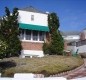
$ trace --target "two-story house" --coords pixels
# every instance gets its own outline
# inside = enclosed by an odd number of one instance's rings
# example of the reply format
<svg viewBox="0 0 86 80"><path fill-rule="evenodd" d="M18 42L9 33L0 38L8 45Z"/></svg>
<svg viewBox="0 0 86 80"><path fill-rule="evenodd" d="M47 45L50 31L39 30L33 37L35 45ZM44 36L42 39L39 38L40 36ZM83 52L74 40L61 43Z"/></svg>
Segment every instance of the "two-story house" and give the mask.
<svg viewBox="0 0 86 80"><path fill-rule="evenodd" d="M19 14L18 18L20 30L21 34L20 32L20 40L22 41L22 45L23 49L21 52L21 57L24 57L28 55L34 55L40 57L44 56L42 49L42 47L45 39L46 42L46 35L48 31L49 33L48 22L48 13L45 13L40 11L36 9L31 6L29 7L27 7L23 9L18 10Z"/></svg>

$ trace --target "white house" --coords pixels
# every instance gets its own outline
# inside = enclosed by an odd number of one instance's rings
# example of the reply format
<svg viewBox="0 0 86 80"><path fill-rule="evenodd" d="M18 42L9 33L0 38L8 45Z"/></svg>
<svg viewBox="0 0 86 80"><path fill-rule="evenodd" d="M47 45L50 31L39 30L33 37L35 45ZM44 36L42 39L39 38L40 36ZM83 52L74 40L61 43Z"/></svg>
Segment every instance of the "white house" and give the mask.
<svg viewBox="0 0 86 80"><path fill-rule="evenodd" d="M65 40L69 42L74 41L78 41L80 38L79 34L81 33L77 31L65 31L67 32L62 32L62 35L64 39Z"/></svg>
<svg viewBox="0 0 86 80"><path fill-rule="evenodd" d="M49 32L48 25L48 14L40 11L36 9L31 6L29 7L27 7L23 9L19 10L18 9L19 14L18 18L20 30L21 34L20 32L20 40L22 41L22 45L23 49L21 53L21 57L24 57L28 55L31 57L34 55L34 56L43 57L44 55L42 49L42 47L45 39L46 42L46 37L48 30Z"/></svg>

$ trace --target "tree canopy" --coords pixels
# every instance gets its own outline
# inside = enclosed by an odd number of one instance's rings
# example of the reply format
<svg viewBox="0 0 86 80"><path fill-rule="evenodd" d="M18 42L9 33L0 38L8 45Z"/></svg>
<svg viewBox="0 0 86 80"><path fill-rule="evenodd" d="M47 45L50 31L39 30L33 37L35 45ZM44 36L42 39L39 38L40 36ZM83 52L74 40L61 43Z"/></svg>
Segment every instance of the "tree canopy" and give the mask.
<svg viewBox="0 0 86 80"><path fill-rule="evenodd" d="M16 56L17 55L18 56L21 50L22 49L20 40L19 39L19 30L18 17L18 8L14 8L12 14L9 9L10 8L5 7L5 17L4 15L2 21L1 19L0 32L0 40L4 42L5 42L8 47L6 48L4 52L2 52L4 58L5 57Z"/></svg>
<svg viewBox="0 0 86 80"><path fill-rule="evenodd" d="M61 35L59 29L59 24L60 26L59 21L59 19L57 15L55 14L57 13L50 13L48 16L48 25L49 29L50 33L49 31L50 36L50 40L49 44L45 43L44 43L43 47L44 53L47 53L48 51L48 54L54 55L58 54L56 55L61 55L63 53L64 45L64 41Z"/></svg>
<svg viewBox="0 0 86 80"><path fill-rule="evenodd" d="M48 15L48 25L50 32L51 35L53 32L58 30L60 24L59 23L59 19L57 15L55 14L57 13L52 13Z"/></svg>

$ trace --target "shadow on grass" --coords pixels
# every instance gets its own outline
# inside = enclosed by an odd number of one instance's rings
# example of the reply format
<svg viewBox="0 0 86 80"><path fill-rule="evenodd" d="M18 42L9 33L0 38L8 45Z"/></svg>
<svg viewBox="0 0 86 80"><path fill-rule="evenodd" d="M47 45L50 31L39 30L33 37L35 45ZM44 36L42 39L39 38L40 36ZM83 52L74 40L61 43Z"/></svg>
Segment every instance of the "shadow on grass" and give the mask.
<svg viewBox="0 0 86 80"><path fill-rule="evenodd" d="M4 62L0 62L0 68L4 69L14 67L16 66L16 63L13 61L2 61Z"/></svg>

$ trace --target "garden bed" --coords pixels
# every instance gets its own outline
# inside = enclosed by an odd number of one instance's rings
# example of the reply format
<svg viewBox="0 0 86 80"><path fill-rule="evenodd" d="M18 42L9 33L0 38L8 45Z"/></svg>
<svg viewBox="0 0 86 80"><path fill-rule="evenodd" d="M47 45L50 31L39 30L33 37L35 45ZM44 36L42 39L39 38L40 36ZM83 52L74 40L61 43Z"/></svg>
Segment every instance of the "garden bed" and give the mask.
<svg viewBox="0 0 86 80"><path fill-rule="evenodd" d="M83 59L82 59L79 57L65 56L59 56L55 55L53 56L46 56L42 58L23 58L25 59L21 58L16 58L18 57L12 58L7 58L6 60L6 58L0 61L1 62L7 62L5 61L9 62L10 61L11 62L12 60L12 64L15 64L16 66L7 67L7 69L5 66L3 70L2 68L2 73L3 75L1 76L13 76L15 72L16 73L30 73L41 74L45 74L43 75L47 76L60 73L62 72L71 70L83 64Z"/></svg>

